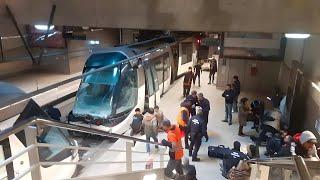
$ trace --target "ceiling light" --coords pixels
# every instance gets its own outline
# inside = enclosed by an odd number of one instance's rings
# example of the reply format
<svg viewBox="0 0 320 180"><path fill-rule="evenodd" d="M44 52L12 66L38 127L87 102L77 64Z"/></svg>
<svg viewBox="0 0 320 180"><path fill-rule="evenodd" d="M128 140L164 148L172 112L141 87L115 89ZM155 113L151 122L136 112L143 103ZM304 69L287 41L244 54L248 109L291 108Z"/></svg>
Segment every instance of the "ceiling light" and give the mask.
<svg viewBox="0 0 320 180"><path fill-rule="evenodd" d="M34 25L34 26L37 30L41 30L44 31L48 29L48 26L46 25ZM51 25L49 29L50 30L51 30L56 26L52 25Z"/></svg>
<svg viewBox="0 0 320 180"><path fill-rule="evenodd" d="M285 36L287 38L294 38L305 39L310 37L310 34L300 34L286 33Z"/></svg>
<svg viewBox="0 0 320 180"><path fill-rule="evenodd" d="M91 40L90 39L89 44L94 45L99 45L101 43L99 41Z"/></svg>

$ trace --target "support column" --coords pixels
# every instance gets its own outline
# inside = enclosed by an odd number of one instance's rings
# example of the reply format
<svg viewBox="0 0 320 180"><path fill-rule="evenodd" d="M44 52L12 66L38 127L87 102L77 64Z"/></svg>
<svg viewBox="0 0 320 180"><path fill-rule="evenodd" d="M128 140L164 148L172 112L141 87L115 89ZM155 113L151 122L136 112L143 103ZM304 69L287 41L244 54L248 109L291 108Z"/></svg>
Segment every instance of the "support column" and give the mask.
<svg viewBox="0 0 320 180"><path fill-rule="evenodd" d="M133 143L131 142L126 142L126 167L127 173L133 172L132 171L132 151Z"/></svg>
<svg viewBox="0 0 320 180"><path fill-rule="evenodd" d="M0 142L0 146L2 146L3 153L4 155L4 159L7 159L11 157L12 156L11 151L10 143L9 142L9 138L5 139L1 141ZM14 179L14 169L13 164L12 162L7 165L6 164L6 169L7 177L9 180Z"/></svg>
<svg viewBox="0 0 320 180"><path fill-rule="evenodd" d="M16 29L17 30L20 37L24 45L24 46L28 53L34 65L35 63L36 65L36 61L32 54L31 50L21 31L13 14L8 5L6 5L6 9Z"/></svg>
<svg viewBox="0 0 320 180"><path fill-rule="evenodd" d="M33 180L41 180L41 174L39 162L40 162L38 148L36 147L28 152L30 167L36 165L34 166L38 166L31 171L31 176ZM24 129L25 133L26 143L27 146L34 145L38 144L37 143L36 137L37 135L37 131L36 127L32 127L30 126Z"/></svg>
<svg viewBox="0 0 320 180"><path fill-rule="evenodd" d="M50 27L52 24L55 12L56 6L55 4L53 5L52 5L49 21L47 26L47 30L44 38L42 44L41 42L42 46L39 57L37 63L40 64L40 62L43 56L44 51L44 47L46 43L46 41L48 37L48 35L50 31Z"/></svg>

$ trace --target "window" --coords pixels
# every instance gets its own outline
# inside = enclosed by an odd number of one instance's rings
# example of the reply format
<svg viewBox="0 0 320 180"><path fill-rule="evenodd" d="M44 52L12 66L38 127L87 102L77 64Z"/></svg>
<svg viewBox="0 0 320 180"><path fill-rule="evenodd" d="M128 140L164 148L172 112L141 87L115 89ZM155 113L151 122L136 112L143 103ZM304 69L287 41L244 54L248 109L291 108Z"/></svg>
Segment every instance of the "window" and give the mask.
<svg viewBox="0 0 320 180"><path fill-rule="evenodd" d="M159 84L157 74L155 68L155 66L153 65L151 65L151 69L152 75L154 82L154 87L155 91L159 90Z"/></svg>
<svg viewBox="0 0 320 180"><path fill-rule="evenodd" d="M117 115L119 113L125 112L134 108L136 104L137 100L138 93L137 78L137 71L131 68L129 71L123 73L123 74L120 81L121 82L119 98L117 102L117 106L116 111Z"/></svg>
<svg viewBox="0 0 320 180"><path fill-rule="evenodd" d="M170 73L170 61L169 54L167 53L165 54L163 60L164 58L163 64L164 62L164 78L163 78L165 82L169 77Z"/></svg>
<svg viewBox="0 0 320 180"><path fill-rule="evenodd" d="M186 42L188 43L181 43L182 53L182 58L181 65L185 64L192 61L193 47L191 42Z"/></svg>
<svg viewBox="0 0 320 180"><path fill-rule="evenodd" d="M145 71L146 73L147 86L148 90L148 95L150 96L154 94L154 91L153 80L150 68L146 67Z"/></svg>
<svg viewBox="0 0 320 180"><path fill-rule="evenodd" d="M156 60L154 60L155 69L157 74L159 84L161 84L163 81L163 66L162 59L163 57L161 56L159 57L157 57Z"/></svg>

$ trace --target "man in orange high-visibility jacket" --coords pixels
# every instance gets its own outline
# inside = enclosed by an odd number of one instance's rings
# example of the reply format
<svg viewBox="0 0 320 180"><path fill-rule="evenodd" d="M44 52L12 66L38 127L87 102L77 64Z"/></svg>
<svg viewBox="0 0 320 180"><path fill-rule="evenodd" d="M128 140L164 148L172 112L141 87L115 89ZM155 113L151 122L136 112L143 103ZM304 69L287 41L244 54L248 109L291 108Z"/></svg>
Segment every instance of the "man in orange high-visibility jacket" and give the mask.
<svg viewBox="0 0 320 180"><path fill-rule="evenodd" d="M180 129L183 133L183 135L185 138L185 148L188 149L189 149L188 134L187 129L187 125L189 121L190 115L191 102L187 100L180 104L180 109L176 119Z"/></svg>
<svg viewBox="0 0 320 180"><path fill-rule="evenodd" d="M164 120L163 123L163 128L167 134L167 140L163 139L162 141L162 145L169 147L169 153L170 159L165 170L165 176L169 178L175 179L178 177L183 175L182 162L183 152L184 154L181 139L182 138L180 130L178 126L176 125L171 125L171 122L168 120ZM176 174L172 173L174 169L178 173Z"/></svg>

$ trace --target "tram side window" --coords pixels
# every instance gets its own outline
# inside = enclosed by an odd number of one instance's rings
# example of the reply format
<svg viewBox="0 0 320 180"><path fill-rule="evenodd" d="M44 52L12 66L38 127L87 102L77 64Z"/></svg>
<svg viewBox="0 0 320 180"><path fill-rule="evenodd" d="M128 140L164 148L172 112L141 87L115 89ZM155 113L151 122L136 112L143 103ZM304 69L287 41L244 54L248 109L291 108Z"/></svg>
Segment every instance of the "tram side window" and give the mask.
<svg viewBox="0 0 320 180"><path fill-rule="evenodd" d="M182 58L181 65L188 63L192 61L192 56L193 50L192 43L190 42L185 42L181 44L182 46L181 45L182 49Z"/></svg>
<svg viewBox="0 0 320 180"><path fill-rule="evenodd" d="M154 93L153 80L150 68L146 68L146 76L148 91L149 96L153 95Z"/></svg>
<svg viewBox="0 0 320 180"><path fill-rule="evenodd" d="M164 56L164 62L163 60L164 66L164 78L163 78L165 82L169 77L169 72L170 74L169 70L170 64L169 54L167 52Z"/></svg>
<svg viewBox="0 0 320 180"><path fill-rule="evenodd" d="M155 66L153 65L151 65L151 69L152 75L154 82L154 86L156 91L159 90L159 84L157 74L155 68Z"/></svg>
<svg viewBox="0 0 320 180"><path fill-rule="evenodd" d="M157 75L159 84L161 84L163 81L163 69L162 56L158 58L155 60L154 66L155 64L155 68Z"/></svg>
<svg viewBox="0 0 320 180"><path fill-rule="evenodd" d="M121 85L119 98L117 104L116 113L121 113L130 110L134 108L137 102L138 91L137 78L137 74L136 70L132 69L130 69L121 79Z"/></svg>

